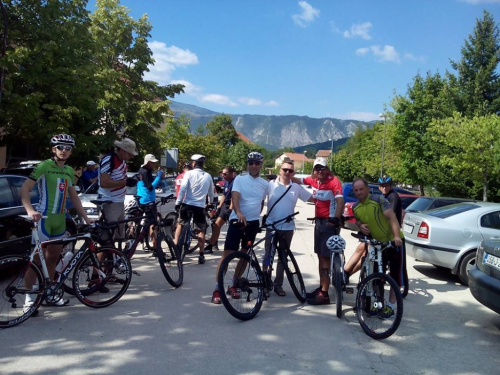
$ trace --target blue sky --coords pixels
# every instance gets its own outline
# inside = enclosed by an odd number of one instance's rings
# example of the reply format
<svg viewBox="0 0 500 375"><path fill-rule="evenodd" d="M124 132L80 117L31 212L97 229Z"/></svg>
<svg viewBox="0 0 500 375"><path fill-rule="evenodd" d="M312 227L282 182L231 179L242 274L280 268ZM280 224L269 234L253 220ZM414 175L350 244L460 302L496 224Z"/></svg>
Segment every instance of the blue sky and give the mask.
<svg viewBox="0 0 500 375"><path fill-rule="evenodd" d="M249 1L225 0L122 0L121 4L130 9L130 15L136 19L146 13L153 27L150 43L156 63L146 77L162 84L184 83L186 93L174 98L180 102L195 105L215 111L233 114L300 115L318 118L327 117L362 120L375 120L394 96L394 92L404 95L415 74L451 70L450 59L459 61L461 48L486 8L500 24L500 0L332 0L328 1L256 0Z"/></svg>

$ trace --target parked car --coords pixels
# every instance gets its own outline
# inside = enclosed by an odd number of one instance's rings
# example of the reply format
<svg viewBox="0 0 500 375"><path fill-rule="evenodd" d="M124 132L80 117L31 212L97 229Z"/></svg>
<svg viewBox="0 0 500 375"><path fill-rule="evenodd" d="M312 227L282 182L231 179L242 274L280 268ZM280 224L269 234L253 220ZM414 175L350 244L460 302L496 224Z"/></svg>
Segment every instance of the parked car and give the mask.
<svg viewBox="0 0 500 375"><path fill-rule="evenodd" d="M469 272L469 287L472 294L481 304L500 314L500 239L490 239L482 241L477 251L475 266L472 267ZM500 230L500 219L494 224Z"/></svg>
<svg viewBox="0 0 500 375"><path fill-rule="evenodd" d="M345 217L353 217L352 205L359 200L355 196L354 192L352 188L352 182L348 182L342 184L344 199L345 203L343 215ZM402 202L403 210L411 203L413 199L417 199L419 196L407 190L396 187L392 188L400 195ZM349 219L345 220L344 227L350 229L354 231L358 231L355 219ZM377 184L369 184L370 194L382 195L382 193L379 188Z"/></svg>
<svg viewBox="0 0 500 375"><path fill-rule="evenodd" d="M427 262L439 267L451 269L452 273L457 275L463 284L468 285L468 272L476 262L476 251L481 242L486 239L500 237L500 204L487 202L463 202L420 213L407 212L403 224L403 229L406 241L407 255L421 261Z"/></svg>
<svg viewBox="0 0 500 375"><path fill-rule="evenodd" d="M421 212L457 203L464 202L473 202L473 200L467 199L458 198L440 197L436 197L420 196L406 208L406 212Z"/></svg>
<svg viewBox="0 0 500 375"><path fill-rule="evenodd" d="M2 174L0 177L0 255L15 254L25 254L30 250L31 236L31 230L29 225L26 221L19 219L18 215L26 215L26 211L22 205L20 194L20 189L27 177L19 175ZM76 234L76 224L68 213L66 220L66 231L68 235ZM30 192L31 204L36 205L39 200L38 190L35 188Z"/></svg>

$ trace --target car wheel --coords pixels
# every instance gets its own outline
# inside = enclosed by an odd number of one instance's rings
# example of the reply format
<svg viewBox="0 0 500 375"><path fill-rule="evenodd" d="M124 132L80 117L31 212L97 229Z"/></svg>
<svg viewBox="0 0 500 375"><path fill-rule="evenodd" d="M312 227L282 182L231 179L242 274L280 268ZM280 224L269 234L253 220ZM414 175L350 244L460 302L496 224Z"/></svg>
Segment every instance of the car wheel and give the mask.
<svg viewBox="0 0 500 375"><path fill-rule="evenodd" d="M468 273L472 267L476 264L476 253L474 250L473 252L467 253L462 259L460 264L458 276L462 284L463 284L468 287Z"/></svg>

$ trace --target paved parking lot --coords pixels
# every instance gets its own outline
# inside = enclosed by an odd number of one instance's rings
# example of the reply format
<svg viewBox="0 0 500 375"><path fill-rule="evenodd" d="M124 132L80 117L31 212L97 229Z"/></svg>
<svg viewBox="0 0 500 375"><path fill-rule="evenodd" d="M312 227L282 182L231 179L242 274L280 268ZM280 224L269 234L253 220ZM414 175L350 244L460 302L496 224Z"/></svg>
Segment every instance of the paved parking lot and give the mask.
<svg viewBox="0 0 500 375"><path fill-rule="evenodd" d="M273 293L255 319L244 323L234 319L224 308L209 303L215 282L215 274L220 251L208 256L206 264L198 265L195 255L187 260L183 286L175 290L166 282L155 259L151 259L148 254L139 251L133 262L134 269L141 273L140 277L134 276L127 294L115 304L107 308L96 310L81 305L75 298L71 298L71 306L64 308L42 308L39 317L30 319L18 327L0 331L0 374L33 374L265 374L494 374L499 369L500 316L476 302L467 288L459 284L455 277L430 265L409 260L410 293L405 300L403 320L397 333L385 341L374 341L363 333L352 310L354 295L345 296L343 318L335 317L335 305L313 306L299 304L288 286L286 297L279 297ZM317 264L312 245L313 225L304 219L314 216L314 206L299 203L297 226L293 247L309 291L318 285ZM342 231L348 245L347 258L357 243L346 231Z"/></svg>

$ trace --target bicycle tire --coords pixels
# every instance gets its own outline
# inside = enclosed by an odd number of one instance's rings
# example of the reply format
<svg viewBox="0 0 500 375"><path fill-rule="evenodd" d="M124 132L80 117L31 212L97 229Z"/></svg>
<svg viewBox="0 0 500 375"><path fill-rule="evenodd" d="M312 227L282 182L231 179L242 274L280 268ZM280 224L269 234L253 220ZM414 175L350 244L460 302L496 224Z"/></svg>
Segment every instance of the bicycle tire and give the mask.
<svg viewBox="0 0 500 375"><path fill-rule="evenodd" d="M360 282L358 292L356 298L356 314L359 322L364 332L372 338L378 340L390 337L398 328L401 322L403 313L403 300L400 289L396 282L389 275L382 273L373 273ZM382 310L385 306L392 290L396 298L394 306L394 315L389 318L382 318ZM376 310L367 310L375 306L377 304ZM370 303L366 304L366 299L370 299Z"/></svg>
<svg viewBox="0 0 500 375"><path fill-rule="evenodd" d="M336 253L332 255L334 256L333 263L334 267L333 272L333 278L332 283L335 291L336 301L336 314L338 318L342 318L342 299L343 295L342 291L343 285L342 279L341 264L341 258L340 254Z"/></svg>
<svg viewBox="0 0 500 375"><path fill-rule="evenodd" d="M36 312L42 301L44 296L44 279L40 270L35 264L30 263L28 258L17 256L6 256L0 258L0 289L1 293L0 302L0 328L9 328L17 325L25 321ZM37 294L32 306L24 311L25 296L28 292L27 288L19 286L23 283L26 273L30 268L35 274L35 282L33 288L28 291L38 290L37 292L30 294Z"/></svg>
<svg viewBox="0 0 500 375"><path fill-rule="evenodd" d="M188 234L188 239L186 242L186 250L187 248L186 254L192 254L198 247L199 246L197 236L196 239L194 235L196 232L196 230L193 219L190 222Z"/></svg>
<svg viewBox="0 0 500 375"><path fill-rule="evenodd" d="M239 252L233 252L226 257L220 266L217 278L221 301L228 312L234 317L245 322L255 317L260 310L263 302L265 284L263 275L257 262L247 254ZM235 287L239 293L239 297L234 299L232 295L225 294L229 287Z"/></svg>
<svg viewBox="0 0 500 375"><path fill-rule="evenodd" d="M99 308L106 307L118 301L124 294L127 290L130 284L132 276L132 267L127 256L117 249L112 247L100 247L96 253L88 251L82 257L75 267L73 278L73 286L76 296L80 302L87 306L94 308ZM94 274L95 268L98 271Z"/></svg>
<svg viewBox="0 0 500 375"><path fill-rule="evenodd" d="M290 249L284 250L286 259L281 261L283 262L285 272L291 288L297 299L303 304L306 300L306 290L302 275L298 265L294 256Z"/></svg>
<svg viewBox="0 0 500 375"><path fill-rule="evenodd" d="M165 235L161 230L157 237L157 256L161 270L168 283L174 287L177 288L181 286L183 281L183 264L177 247L169 235Z"/></svg>

